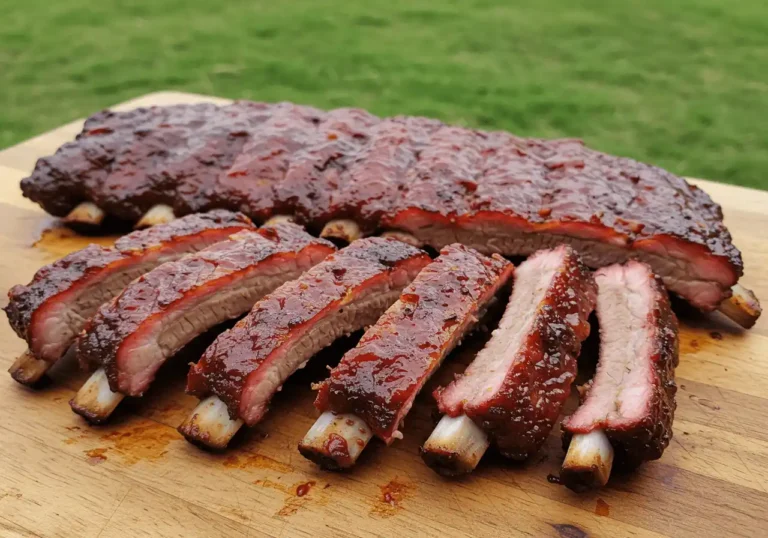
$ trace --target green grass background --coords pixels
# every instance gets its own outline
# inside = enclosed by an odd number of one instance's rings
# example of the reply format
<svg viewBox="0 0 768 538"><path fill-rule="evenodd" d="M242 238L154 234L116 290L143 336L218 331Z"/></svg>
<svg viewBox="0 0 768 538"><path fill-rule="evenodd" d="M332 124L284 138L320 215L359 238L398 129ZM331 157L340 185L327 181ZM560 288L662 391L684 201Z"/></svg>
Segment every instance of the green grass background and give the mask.
<svg viewBox="0 0 768 538"><path fill-rule="evenodd" d="M655 163L678 173L768 189L768 2L764 0L569 0L440 2L425 0L356 1L328 0L250 0L223 2L204 0L100 0L0 0L0 148L101 108L150 91L173 89L268 101L289 100L323 107L360 106L382 115L402 113L427 115L469 126L501 128L529 136L577 136L598 149Z"/></svg>

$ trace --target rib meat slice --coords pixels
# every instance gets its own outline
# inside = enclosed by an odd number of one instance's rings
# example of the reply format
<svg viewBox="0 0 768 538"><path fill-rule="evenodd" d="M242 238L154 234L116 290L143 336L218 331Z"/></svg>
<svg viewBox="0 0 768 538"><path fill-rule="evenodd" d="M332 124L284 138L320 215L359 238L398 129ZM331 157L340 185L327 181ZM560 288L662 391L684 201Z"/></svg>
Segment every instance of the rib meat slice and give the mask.
<svg viewBox="0 0 768 538"><path fill-rule="evenodd" d="M536 452L548 435L560 413L577 370L576 361L582 342L589 333L588 317L594 306L596 291L594 280L573 250L565 245L537 253L517 268L512 296L500 323L486 347L481 351L462 376L445 388L437 390L435 394L441 412L452 417L466 415L483 430L506 457L523 459Z"/></svg>
<svg viewBox="0 0 768 538"><path fill-rule="evenodd" d="M388 444L392 442L402 421L425 383L463 336L473 328L493 297L512 275L514 266L499 256L486 257L462 245L456 244L444 248L437 259L425 268L394 304L363 337L356 348L348 352L326 381L321 384L315 405L321 412L352 413L363 419L378 437Z"/></svg>
<svg viewBox="0 0 768 538"><path fill-rule="evenodd" d="M307 272L299 279L285 284L255 304L250 314L231 329L219 336L196 365L192 366L188 378L188 392L202 398L213 393L226 404L233 419L241 419L250 425L257 423L266 412L271 397L294 371L302 366L315 354L341 336L374 323L430 260L427 253L393 239L369 238L356 241Z"/></svg>
<svg viewBox="0 0 768 538"><path fill-rule="evenodd" d="M139 397L148 387L161 364L198 335L218 324L247 312L257 300L286 281L296 278L335 250L331 243L313 237L296 225L285 223L274 226L240 232L199 252L160 266L136 280L111 302L101 307L78 340L78 356L83 364L104 366L112 391Z"/></svg>
<svg viewBox="0 0 768 538"><path fill-rule="evenodd" d="M253 225L243 214L220 210L204 214L194 214L163 225L131 233L119 239L112 248L91 245L40 269L30 284L14 286L9 292L9 304L5 309L12 327L19 336L27 341L31 353L35 358L51 363L57 361L71 345L87 320L95 313L98 307L115 296L133 279L161 264L206 247Z"/></svg>
<svg viewBox="0 0 768 538"><path fill-rule="evenodd" d="M678 328L676 318L670 307L668 296L661 282L644 263L631 262L623 266L615 265L601 269L594 274L598 286L597 307L601 344L599 364L584 401L578 410L563 421L564 441L567 446L573 437L600 430L604 432L614 449L617 465L633 468L645 461L659 458L672 437L672 423L676 406L674 370L678 363ZM585 474L566 467L562 476L565 483L578 489Z"/></svg>

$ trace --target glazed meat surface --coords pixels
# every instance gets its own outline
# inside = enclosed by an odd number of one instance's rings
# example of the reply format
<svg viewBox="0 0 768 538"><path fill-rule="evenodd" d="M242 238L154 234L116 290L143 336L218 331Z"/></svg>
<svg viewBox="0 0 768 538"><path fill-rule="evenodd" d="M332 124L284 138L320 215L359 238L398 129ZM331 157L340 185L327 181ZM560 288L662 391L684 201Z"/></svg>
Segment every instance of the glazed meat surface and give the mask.
<svg viewBox="0 0 768 538"><path fill-rule="evenodd" d="M160 266L134 281L114 300L101 307L78 340L78 357L83 364L104 367L113 391L138 397L145 391L161 364L194 338L216 325L247 312L256 301L286 281L295 278L336 250L330 242L315 238L296 225L285 223L253 230L242 231L199 252Z"/></svg>
<svg viewBox="0 0 768 538"><path fill-rule="evenodd" d="M463 336L473 328L496 293L512 275L513 265L497 255L487 257L462 245L455 244L444 248L437 259L419 273L418 277L405 289L397 302L368 330L354 349L348 352L326 381L321 384L315 405L321 412L352 413L363 419L380 439L390 443L423 386Z"/></svg>
<svg viewBox="0 0 768 538"><path fill-rule="evenodd" d="M5 309L12 327L19 336L27 341L31 352L38 358L50 362L58 360L70 346L86 322L102 304L110 300L135 278L164 262L171 261L225 239L231 234L253 227L250 220L242 214L221 210L192 215L148 229L134 232L118 239L112 248L91 245L40 269L29 284L14 286L9 292L9 304Z"/></svg>
<svg viewBox="0 0 768 538"><path fill-rule="evenodd" d="M512 295L499 326L488 343L463 374L446 388L436 390L435 395L441 413L454 417L464 414L481 427L504 455L516 459L524 459L536 452L548 435L560 414L577 371L577 361L582 341L589 335L588 317L594 307L596 288L592 276L570 247L562 246L555 249L539 252L516 268Z"/></svg>
<svg viewBox="0 0 768 538"><path fill-rule="evenodd" d="M177 216L203 208L222 207L241 210L261 221L275 214L293 214L313 232L338 217L354 219L366 233L388 229L405 231L436 250L458 241L486 253L525 255L563 243L570 244L590 267L600 267L637 258L649 264L669 289L704 311L714 310L730 293L743 271L741 258L722 222L721 209L704 192L660 168L590 150L577 140L540 140L450 126L431 119L402 117L383 120L357 109L321 110L285 103L274 105L240 102L227 106L195 105L145 109L125 113L103 112L90 119L78 139L50 158L41 159L32 175L21 183L24 194L54 214L62 215L84 200L92 201L109 213L133 220L155 204L171 204Z"/></svg>
<svg viewBox="0 0 768 538"><path fill-rule="evenodd" d="M679 344L677 319L671 309L666 291L659 280L646 265L634 261L623 266L617 265L601 269L594 274L598 286L597 307L601 345L598 368L584 402L575 413L562 422L566 445L573 434L585 433L598 429L604 430L614 448L617 465L632 468L645 461L658 459L671 440L676 388L674 370L678 363Z"/></svg>
<svg viewBox="0 0 768 538"><path fill-rule="evenodd" d="M201 398L213 393L228 405L231 418L242 418L248 425L256 424L266 412L270 399L288 377L315 354L341 336L374 323L430 260L426 253L393 239L371 238L359 240L320 263L297 280L288 282L255 304L250 313L230 330L219 336L196 365L192 366L188 378L187 391Z"/></svg>

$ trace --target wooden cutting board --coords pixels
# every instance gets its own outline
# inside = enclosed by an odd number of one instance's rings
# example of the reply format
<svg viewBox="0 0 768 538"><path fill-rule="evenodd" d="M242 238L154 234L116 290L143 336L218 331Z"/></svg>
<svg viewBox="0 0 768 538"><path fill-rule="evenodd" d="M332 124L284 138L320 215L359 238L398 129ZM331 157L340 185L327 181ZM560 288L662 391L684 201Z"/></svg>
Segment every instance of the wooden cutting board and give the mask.
<svg viewBox="0 0 768 538"><path fill-rule="evenodd" d="M709 318L689 314L683 321L677 416L672 443L662 458L627 476L614 476L606 489L580 496L547 481L549 473L557 474L563 454L556 433L538 456L520 466L490 456L470 478L456 481L444 480L423 465L417 450L431 429L432 401L424 392L407 419L405 439L388 448L373 443L352 473L334 474L321 471L297 454L296 445L315 419L309 382L324 377L323 361L338 360L343 344L318 357L279 394L267 419L223 454L208 454L186 443L175 429L197 401L183 393L184 362L198 358L194 348L172 365L144 400L130 403L108 427L90 428L66 404L85 378L71 363L55 368L55 383L32 392L0 374L0 536L154 537L337 536L559 536L565 538L589 536L767 536L768 520L768 315L747 333L716 316ZM26 283L40 266L94 240L74 235L19 194L18 181L32 169L34 162L74 136L83 122L76 121L0 153L0 293L17 283ZM724 207L726 222L743 254L747 272L742 282L768 302L768 193L696 180ZM0 365L5 370L26 347L3 321L0 325ZM168 92L146 95L117 108L211 100L215 98ZM482 345L482 336L464 346L438 376L444 381ZM108 245L112 238L95 238Z"/></svg>

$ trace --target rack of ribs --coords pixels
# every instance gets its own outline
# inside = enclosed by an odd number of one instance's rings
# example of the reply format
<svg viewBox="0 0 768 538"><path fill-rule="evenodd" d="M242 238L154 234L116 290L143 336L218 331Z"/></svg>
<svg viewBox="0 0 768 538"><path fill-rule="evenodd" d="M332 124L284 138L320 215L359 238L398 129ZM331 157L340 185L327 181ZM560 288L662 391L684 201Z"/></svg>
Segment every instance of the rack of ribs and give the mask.
<svg viewBox="0 0 768 538"><path fill-rule="evenodd" d="M77 343L77 355L82 364L98 368L71 402L72 409L92 423L100 423L107 419L125 395L141 396L149 386L160 366L196 337L217 325L246 313L256 301L286 281L294 279L336 250L328 241L315 238L295 224L284 223L255 230L245 230L198 252L159 266L135 280L112 301L102 306L86 326Z"/></svg>
<svg viewBox="0 0 768 538"><path fill-rule="evenodd" d="M420 250L393 239L368 238L358 240L320 263L297 279L286 283L256 303L249 314L228 331L222 333L206 351L200 361L189 370L187 391L203 400L178 430L191 442L211 448L224 448L243 424L254 425L266 414L272 396L295 371L304 366L311 357L343 335L354 332L374 323L389 306L396 301L402 291L430 261L429 255Z"/></svg>
<svg viewBox="0 0 768 538"><path fill-rule="evenodd" d="M648 460L659 459L672 437L672 423L676 406L674 370L678 363L678 325L662 283L644 263L630 262L625 265L615 265L601 269L594 274L598 289L596 309L600 326L600 357L596 373L588 389L586 398L580 408L563 422L564 444L569 447L561 474L562 483L577 491L604 485L608 480L614 458L619 466L631 469Z"/></svg>
<svg viewBox="0 0 768 538"><path fill-rule="evenodd" d="M506 284L513 272L513 265L498 255L487 257L463 245L455 244L444 248L437 259L420 272L416 279L404 290L400 297L365 334L355 348L346 354L327 380L320 384L315 406L323 413L298 446L304 456L329 469L350 468L374 434L388 444L403 436L399 430L416 397L428 379L463 337L473 329L500 288Z"/></svg>
<svg viewBox="0 0 768 538"><path fill-rule="evenodd" d="M38 162L31 176L21 181L24 194L55 215L70 215L70 221L98 224L105 213L146 224L209 208L239 209L261 223L276 215L288 215L315 233L348 241L362 235L383 233L439 249L456 241L486 253L522 256L563 243L574 247L588 266L595 268L637 259L648 264L670 290L703 311L719 310L747 328L760 316L760 306L753 294L737 283L743 272L742 259L722 221L722 211L706 193L667 171L626 158L607 155L585 147L580 141L527 139L500 132L487 132L446 125L426 118L399 117L381 119L357 109L322 110L284 103L274 105L241 101L222 107L206 104L157 107L126 112L102 112L89 119L78 139Z"/></svg>
<svg viewBox="0 0 768 538"><path fill-rule="evenodd" d="M29 284L14 286L9 292L9 303L5 310L14 331L27 342L29 348L13 365L9 370L14 379L29 386L40 379L48 369L66 353L85 324L102 304L113 298L132 280L159 265L218 242L239 231L253 227L249 219L241 214L220 209L206 214L195 214L146 230L137 231L118 239L113 247L107 248L92 244L40 269Z"/></svg>
<svg viewBox="0 0 768 538"><path fill-rule="evenodd" d="M453 475L472 472L492 440L504 456L515 459L524 459L536 452L544 442L560 414L576 374L581 343L590 332L588 317L594 306L596 291L594 279L572 248L562 245L554 249L538 252L520 265L515 271L513 292L501 321L488 343L462 375L446 387L435 390L439 409L444 415L422 448L422 456L426 463L441 474Z"/></svg>

